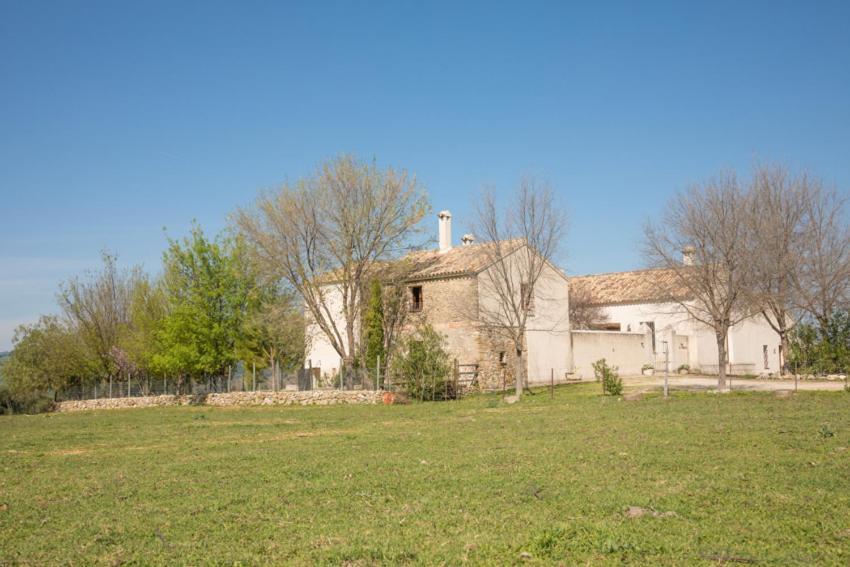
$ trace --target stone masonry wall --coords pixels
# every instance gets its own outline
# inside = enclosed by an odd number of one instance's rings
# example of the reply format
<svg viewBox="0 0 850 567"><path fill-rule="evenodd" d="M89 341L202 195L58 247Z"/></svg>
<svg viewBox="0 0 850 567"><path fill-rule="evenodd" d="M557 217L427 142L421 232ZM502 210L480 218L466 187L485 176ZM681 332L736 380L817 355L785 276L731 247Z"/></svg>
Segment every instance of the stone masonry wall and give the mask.
<svg viewBox="0 0 850 567"><path fill-rule="evenodd" d="M323 405L346 404L376 404L381 403L383 392L368 390L341 391L337 390L314 390L310 391L246 392L218 393L201 396L183 395L179 396L169 395L122 398L108 398L78 401L65 401L57 404L57 412L69 412L102 409L118 409L169 406L201 405L225 407L234 406L275 405Z"/></svg>
<svg viewBox="0 0 850 567"><path fill-rule="evenodd" d="M477 303L477 281L469 276L411 283L408 287L421 285L423 289L423 311L409 313L405 330L412 331L417 325L427 321L439 332L446 336L446 347L451 357L457 359L462 364L478 364L479 355L477 338L478 330L475 323Z"/></svg>

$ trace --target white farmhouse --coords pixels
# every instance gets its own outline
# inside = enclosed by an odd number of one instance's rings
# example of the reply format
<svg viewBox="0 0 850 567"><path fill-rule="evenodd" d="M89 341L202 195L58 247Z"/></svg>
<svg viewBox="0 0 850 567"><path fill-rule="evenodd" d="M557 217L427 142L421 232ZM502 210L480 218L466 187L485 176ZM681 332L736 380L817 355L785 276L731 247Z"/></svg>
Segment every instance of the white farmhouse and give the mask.
<svg viewBox="0 0 850 567"><path fill-rule="evenodd" d="M492 254L488 254L489 243L475 244L472 235L466 235L460 246L453 246L450 211L441 211L438 216L439 248L411 253L403 259L410 268L406 271L407 318L405 326L408 331L425 320L446 337L446 346L451 357L468 372L474 372L476 385L484 390L510 385L515 354L505 337L495 331L491 321L485 324L482 314L498 311L497 298L488 285ZM553 266L547 265L534 287L526 327L528 382L548 382L553 374L561 381L571 370L572 362L570 343L568 281L565 274ZM339 369L340 356L314 324L307 329L313 340L307 356L308 364L321 368L321 374L333 374ZM326 295L331 308L336 312L338 328L344 328L338 295L330 285ZM512 256L531 252L520 240L502 243L510 252L505 263L510 265ZM516 281L517 294L523 282Z"/></svg>
<svg viewBox="0 0 850 567"><path fill-rule="evenodd" d="M581 288L582 297L592 298L591 303L600 308L608 318L594 327L608 331L646 334L649 350L655 353L656 369L662 369L666 357L673 371L686 364L692 371L710 374L718 373L718 351L714 330L693 319L680 304L668 301L669 291L675 284L675 277L672 271L661 269L650 269L574 277L570 278L571 290ZM758 315L741 321L730 330L727 347L728 357L727 370L732 374L765 374L778 373L780 369L780 343L778 334Z"/></svg>

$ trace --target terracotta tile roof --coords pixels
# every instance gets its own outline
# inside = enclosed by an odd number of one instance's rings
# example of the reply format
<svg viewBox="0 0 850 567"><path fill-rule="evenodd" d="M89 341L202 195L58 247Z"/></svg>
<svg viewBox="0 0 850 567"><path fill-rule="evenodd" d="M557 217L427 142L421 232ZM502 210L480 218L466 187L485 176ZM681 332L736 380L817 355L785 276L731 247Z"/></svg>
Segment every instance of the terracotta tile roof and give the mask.
<svg viewBox="0 0 850 567"><path fill-rule="evenodd" d="M371 269L374 276L389 275L398 270L405 274L404 279L408 281L418 281L448 277L469 276L477 274L484 269L491 263L493 242L452 247L449 251L441 253L436 249L410 252L398 261L384 261L374 264ZM506 251L512 251L522 245L522 241L518 239L502 241L502 245ZM323 275L321 279L325 282L330 283L340 278L340 270L336 269Z"/></svg>
<svg viewBox="0 0 850 567"><path fill-rule="evenodd" d="M413 264L408 280L423 280L435 278L476 274L490 265L492 257L493 243L483 243L452 247L449 251L441 253L437 250L417 251L409 254L402 260ZM520 240L502 241L502 247L511 252L523 244Z"/></svg>
<svg viewBox="0 0 850 567"><path fill-rule="evenodd" d="M648 269L642 270L621 272L570 277L569 282L570 286L577 294L581 293L592 299L592 305L628 304L649 303L660 303L672 301L674 297L685 297L687 294L679 283L674 270L668 269Z"/></svg>

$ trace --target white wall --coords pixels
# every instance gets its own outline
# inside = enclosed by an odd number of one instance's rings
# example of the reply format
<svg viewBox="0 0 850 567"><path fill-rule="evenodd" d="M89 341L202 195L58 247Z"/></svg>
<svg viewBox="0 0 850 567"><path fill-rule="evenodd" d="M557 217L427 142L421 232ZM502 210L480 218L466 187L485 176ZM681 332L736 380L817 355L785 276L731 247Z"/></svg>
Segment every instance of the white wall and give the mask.
<svg viewBox="0 0 850 567"><path fill-rule="evenodd" d="M692 369L715 374L718 366L716 340L712 329L692 319L680 305L673 303L661 304L636 304L608 306L604 308L611 323L620 323L623 331L646 331L646 321L655 321L657 362L663 366L663 341L667 341L671 348L670 360L675 360L676 336L688 336L688 364ZM779 371L779 337L760 315L739 323L731 329L729 339L729 359L733 373L751 373L756 374L775 373ZM768 348L768 369L764 364L763 349L766 344Z"/></svg>
<svg viewBox="0 0 850 567"><path fill-rule="evenodd" d="M529 383L548 383L553 369L556 380L563 380L567 372L571 370L571 358L569 312L569 292L567 280L564 275L551 266L546 264L533 290L533 312L529 314L526 323L527 363ZM499 312L499 296L494 289L490 279L492 267L478 275L480 312L484 318L490 317ZM525 252L521 250L507 259L508 266L512 271L515 282L514 286L518 298L521 280L521 271L516 264L516 254Z"/></svg>
<svg viewBox="0 0 850 567"><path fill-rule="evenodd" d="M307 352L305 364L311 364L315 368L321 368L322 375L332 375L338 371L340 364L340 356L334 348L326 335L312 319L308 310L306 314L307 322L306 332L310 343ZM326 286L324 290L328 309L334 316L336 326L345 342L345 321L342 297L342 293L338 286ZM355 326L355 334L360 330Z"/></svg>
<svg viewBox="0 0 850 567"><path fill-rule="evenodd" d="M620 375L636 375L641 373L642 366L652 361L651 348L646 334L633 332L599 331L584 331L574 330L572 334L573 371L576 378L590 379L594 377L592 364L603 357L610 366L616 366Z"/></svg>

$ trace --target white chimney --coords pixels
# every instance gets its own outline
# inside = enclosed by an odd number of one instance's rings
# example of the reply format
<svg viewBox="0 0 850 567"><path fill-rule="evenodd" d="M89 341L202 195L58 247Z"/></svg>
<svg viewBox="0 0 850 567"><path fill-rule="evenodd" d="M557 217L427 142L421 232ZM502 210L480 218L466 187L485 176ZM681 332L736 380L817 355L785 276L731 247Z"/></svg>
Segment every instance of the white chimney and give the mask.
<svg viewBox="0 0 850 567"><path fill-rule="evenodd" d="M687 246L682 249L682 261L683 265L689 266L693 266L695 262L695 258L696 250L693 246Z"/></svg>
<svg viewBox="0 0 850 567"><path fill-rule="evenodd" d="M462 238L462 240L463 246L467 246L471 245L474 241L474 235L470 234L464 234Z"/></svg>
<svg viewBox="0 0 850 567"><path fill-rule="evenodd" d="M451 219L451 213L447 209L438 213L439 241L439 251L443 253L451 250L452 246Z"/></svg>

